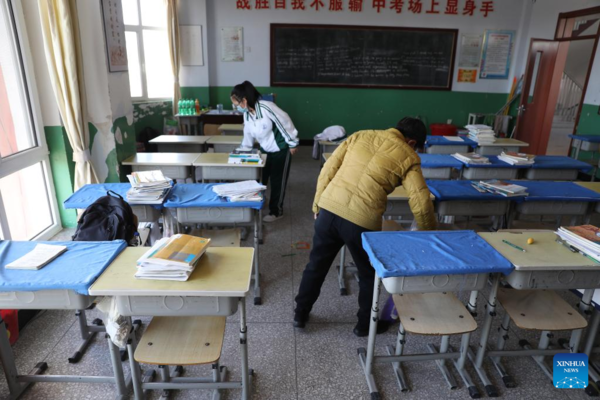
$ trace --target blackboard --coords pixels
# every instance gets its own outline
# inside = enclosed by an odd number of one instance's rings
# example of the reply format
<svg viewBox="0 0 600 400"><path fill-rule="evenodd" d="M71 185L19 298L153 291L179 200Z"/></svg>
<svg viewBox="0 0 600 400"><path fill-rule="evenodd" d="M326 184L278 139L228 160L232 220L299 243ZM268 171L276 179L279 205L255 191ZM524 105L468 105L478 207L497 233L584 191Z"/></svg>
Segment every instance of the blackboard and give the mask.
<svg viewBox="0 0 600 400"><path fill-rule="evenodd" d="M451 90L458 29L428 29L420 28L320 25L271 24L271 86L303 86L391 88Z"/></svg>

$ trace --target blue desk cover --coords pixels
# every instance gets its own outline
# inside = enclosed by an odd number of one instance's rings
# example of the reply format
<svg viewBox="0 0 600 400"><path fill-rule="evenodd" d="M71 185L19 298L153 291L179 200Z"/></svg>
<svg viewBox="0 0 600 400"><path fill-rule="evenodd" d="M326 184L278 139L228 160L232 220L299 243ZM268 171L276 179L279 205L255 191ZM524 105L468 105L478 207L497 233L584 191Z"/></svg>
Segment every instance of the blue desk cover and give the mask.
<svg viewBox="0 0 600 400"><path fill-rule="evenodd" d="M380 277L384 278L406 276L425 276L449 274L503 273L508 276L513 270L513 265L473 231L446 231L412 232L370 232L362 234L363 247L369 256L371 263Z"/></svg>
<svg viewBox="0 0 600 400"><path fill-rule="evenodd" d="M526 169L531 168L531 165L512 165L498 159L498 156L486 156L489 160L491 164L466 164L466 168L481 168L500 169L504 168L505 169Z"/></svg>
<svg viewBox="0 0 600 400"><path fill-rule="evenodd" d="M478 143L472 140L462 136L463 142L457 142L449 140L443 136L438 136L428 135L425 145L426 148L436 145L437 146L455 146L466 145L472 147L477 147Z"/></svg>
<svg viewBox="0 0 600 400"><path fill-rule="evenodd" d="M131 187L131 183L105 183L101 184L89 184L82 187L76 192L72 194L69 198L64 201L63 205L65 209L85 209L93 203L99 198L105 196L109 190L110 190L122 196L126 201L126 193ZM159 209L163 207L160 205L152 205L152 207Z"/></svg>
<svg viewBox="0 0 600 400"><path fill-rule="evenodd" d="M509 181L509 182L526 187L529 194L527 197L518 197L512 198L515 202L548 201L573 201L600 202L600 193L591 190L581 186L573 182L534 181Z"/></svg>
<svg viewBox="0 0 600 400"><path fill-rule="evenodd" d="M596 143L600 143L600 135L569 135L570 138L588 142Z"/></svg>
<svg viewBox="0 0 600 400"><path fill-rule="evenodd" d="M52 290L73 290L82 295L88 295L88 289L100 275L127 246L123 239L110 242L44 242L4 241L0 242L0 292ZM38 271L27 270L19 270L5 269L5 265L23 256L35 248L38 243L67 246L67 251Z"/></svg>
<svg viewBox="0 0 600 400"><path fill-rule="evenodd" d="M565 156L549 156L546 155L542 156L535 156L535 162L532 166L532 169L576 169L583 172L587 172L593 168L590 164Z"/></svg>
<svg viewBox="0 0 600 400"><path fill-rule="evenodd" d="M422 168L453 168L459 170L463 168L464 164L456 159L450 155L434 154L419 154L421 160L421 164Z"/></svg>
<svg viewBox="0 0 600 400"><path fill-rule="evenodd" d="M225 199L218 196L212 189L212 187L219 184L204 184L196 183L194 184L178 184L172 189L170 194L164 204L164 208L180 208L203 207L220 207L243 208L261 209L263 205L264 201L258 202L230 202Z"/></svg>
<svg viewBox="0 0 600 400"><path fill-rule="evenodd" d="M509 200L506 197L499 195L488 193L481 193L471 186L471 181L461 180L428 180L427 183L431 193L435 196L435 202L444 201L471 200L479 201L492 200Z"/></svg>

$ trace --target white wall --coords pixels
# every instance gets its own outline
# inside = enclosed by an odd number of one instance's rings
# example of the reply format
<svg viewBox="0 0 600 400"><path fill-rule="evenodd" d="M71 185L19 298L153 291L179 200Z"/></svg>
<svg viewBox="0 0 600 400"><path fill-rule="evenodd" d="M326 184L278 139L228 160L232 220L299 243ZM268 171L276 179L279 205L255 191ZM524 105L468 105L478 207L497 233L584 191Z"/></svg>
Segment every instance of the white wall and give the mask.
<svg viewBox="0 0 600 400"><path fill-rule="evenodd" d="M306 11L291 10L291 0L287 1L287 10L236 10L236 0L207 0L209 42L210 86L231 86L248 79L258 86L270 86L270 23L292 23L390 26L445 28L459 29L459 33L483 33L485 29L497 29L518 30L529 0L503 0L495 2L495 11L486 18L476 10L476 16L471 17L460 15L432 15L424 14L429 2L423 1L423 14L413 14L407 11L409 1L405 1L404 10L400 15L388 9L378 12L371 7L372 2L364 0L362 13L355 13L347 10L348 2L343 0L345 10L341 12L328 12L328 1L324 1L326 7L317 12L309 7L310 1L305 1ZM245 62L221 62L220 41L220 31L222 27L243 26L244 32ZM457 83L454 76L453 91L465 91L506 93L510 90L511 80L478 80L477 84ZM445 6L445 1L439 1L441 11ZM460 8L464 5L464 1L459 1ZM253 7L255 2L249 1ZM271 1L272 8L275 1Z"/></svg>
<svg viewBox="0 0 600 400"><path fill-rule="evenodd" d="M182 66L180 70L180 87L205 87L209 86L208 42L207 15L207 0L179 0L179 11L178 16L180 25L199 25L202 27L203 47L204 66Z"/></svg>

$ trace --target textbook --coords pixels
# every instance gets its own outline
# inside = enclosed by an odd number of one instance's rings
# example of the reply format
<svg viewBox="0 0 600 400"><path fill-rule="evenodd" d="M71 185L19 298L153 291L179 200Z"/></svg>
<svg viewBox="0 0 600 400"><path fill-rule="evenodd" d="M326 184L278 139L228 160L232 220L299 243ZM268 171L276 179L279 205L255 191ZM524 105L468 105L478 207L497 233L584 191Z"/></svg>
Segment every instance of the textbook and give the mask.
<svg viewBox="0 0 600 400"><path fill-rule="evenodd" d="M591 225L579 225L581 226L560 227L556 233L560 238L563 241L568 245L590 257L597 261L600 261L600 230L598 227Z"/></svg>
<svg viewBox="0 0 600 400"><path fill-rule="evenodd" d="M472 164L491 164L491 163L488 158L479 154L475 153L456 153L451 156L467 165Z"/></svg>
<svg viewBox="0 0 600 400"><path fill-rule="evenodd" d="M531 165L535 163L535 156L524 153L510 152L502 152L498 159L512 165Z"/></svg>
<svg viewBox="0 0 600 400"><path fill-rule="evenodd" d="M491 180L489 181L481 181L477 183L472 183L472 186L477 190L481 192L489 192L489 193L501 195L505 197L522 197L530 195L526 192L527 188L519 185L513 184L498 180Z"/></svg>
<svg viewBox="0 0 600 400"><path fill-rule="evenodd" d="M263 161L260 154L246 153L238 153L234 152L234 153L229 154L228 163L231 164L249 164L262 165Z"/></svg>
<svg viewBox="0 0 600 400"><path fill-rule="evenodd" d="M42 268L62 254L67 250L66 246L42 244L37 244L34 249L20 258L6 265L6 269L38 270Z"/></svg>
<svg viewBox="0 0 600 400"><path fill-rule="evenodd" d="M162 204L168 195L172 187L172 181L164 176L161 170L156 170L152 171L137 171L127 176L128 179L132 187L127 191L126 198L127 202L134 205L137 204Z"/></svg>

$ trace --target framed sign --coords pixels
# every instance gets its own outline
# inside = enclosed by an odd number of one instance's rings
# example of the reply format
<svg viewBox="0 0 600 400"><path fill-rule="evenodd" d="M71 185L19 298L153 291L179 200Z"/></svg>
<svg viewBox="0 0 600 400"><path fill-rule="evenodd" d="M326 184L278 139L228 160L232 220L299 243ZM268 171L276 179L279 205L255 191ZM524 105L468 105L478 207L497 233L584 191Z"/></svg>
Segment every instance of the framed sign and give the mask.
<svg viewBox="0 0 600 400"><path fill-rule="evenodd" d="M110 72L119 72L128 71L128 66L124 27L122 6L120 0L101 0L106 44L108 64Z"/></svg>
<svg viewBox="0 0 600 400"><path fill-rule="evenodd" d="M182 65L187 66L204 66L203 55L203 48L202 27L199 25L180 25L179 28L180 32L181 58Z"/></svg>
<svg viewBox="0 0 600 400"><path fill-rule="evenodd" d="M480 74L480 79L508 79L509 75L512 56L512 51L516 32L508 30L486 30L484 36L483 48L482 52Z"/></svg>
<svg viewBox="0 0 600 400"><path fill-rule="evenodd" d="M227 27L221 29L221 60L225 62L235 62L244 61L243 42L243 27Z"/></svg>

